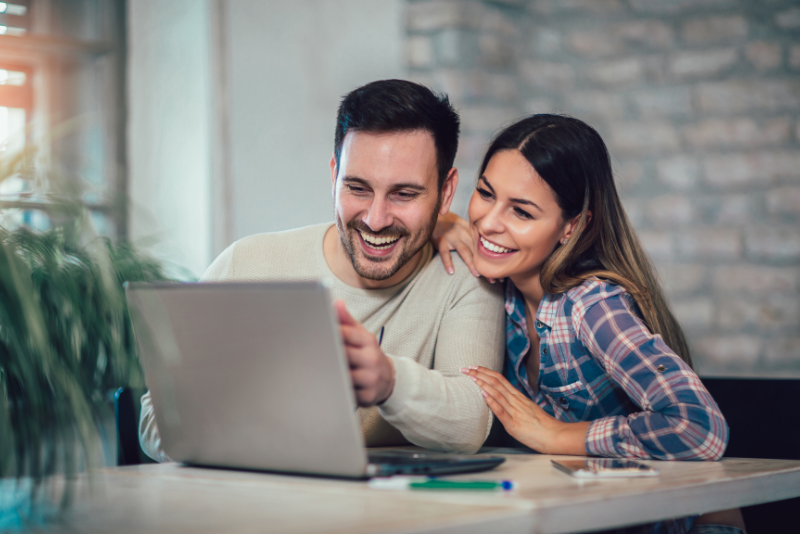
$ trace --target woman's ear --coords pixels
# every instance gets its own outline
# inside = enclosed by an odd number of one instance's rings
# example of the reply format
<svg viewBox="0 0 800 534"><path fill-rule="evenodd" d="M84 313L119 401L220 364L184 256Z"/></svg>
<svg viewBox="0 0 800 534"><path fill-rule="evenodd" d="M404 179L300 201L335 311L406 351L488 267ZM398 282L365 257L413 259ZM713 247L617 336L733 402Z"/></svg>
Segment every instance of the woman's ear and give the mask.
<svg viewBox="0 0 800 534"><path fill-rule="evenodd" d="M580 220L581 214L579 214L566 223L565 232L561 241L563 243L570 240L577 229ZM586 215L585 228L591 220L592 216L592 212L587 210Z"/></svg>

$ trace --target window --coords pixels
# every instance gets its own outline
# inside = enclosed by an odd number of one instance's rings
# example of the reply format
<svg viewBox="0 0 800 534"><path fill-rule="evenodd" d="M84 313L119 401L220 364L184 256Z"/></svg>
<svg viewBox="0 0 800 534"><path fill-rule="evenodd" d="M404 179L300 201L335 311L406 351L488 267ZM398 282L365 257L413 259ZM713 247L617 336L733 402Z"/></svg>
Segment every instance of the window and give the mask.
<svg viewBox="0 0 800 534"><path fill-rule="evenodd" d="M13 154L26 153L21 170L0 182L0 225L10 228L25 225L40 229L49 228L52 211L47 195L48 191L39 177L45 175L58 185L81 190L80 199L89 210L98 232L111 236L126 236L126 215L123 199L126 188L124 148L124 70L125 47L124 0L15 0L0 3L0 152L6 160Z"/></svg>

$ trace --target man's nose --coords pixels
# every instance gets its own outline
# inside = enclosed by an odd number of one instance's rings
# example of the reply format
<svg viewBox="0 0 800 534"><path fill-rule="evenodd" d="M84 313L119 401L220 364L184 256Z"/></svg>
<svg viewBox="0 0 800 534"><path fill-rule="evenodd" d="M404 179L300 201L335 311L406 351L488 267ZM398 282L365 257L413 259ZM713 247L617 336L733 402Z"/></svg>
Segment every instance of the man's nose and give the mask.
<svg viewBox="0 0 800 534"><path fill-rule="evenodd" d="M391 213L390 204L385 197L376 195L373 199L369 208L366 214L362 220L370 229L376 232L392 225L393 217Z"/></svg>

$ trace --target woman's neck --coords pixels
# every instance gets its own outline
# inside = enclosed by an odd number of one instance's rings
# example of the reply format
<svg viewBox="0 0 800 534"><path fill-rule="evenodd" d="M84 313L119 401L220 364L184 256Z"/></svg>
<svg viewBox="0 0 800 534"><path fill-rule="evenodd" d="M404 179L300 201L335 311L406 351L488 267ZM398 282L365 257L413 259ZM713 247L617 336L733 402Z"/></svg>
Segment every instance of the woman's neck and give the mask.
<svg viewBox="0 0 800 534"><path fill-rule="evenodd" d="M525 306L529 316L534 319L540 303L544 295L544 290L542 287L538 271L535 275L531 275L516 277L512 275L511 280L522 295L525 302Z"/></svg>

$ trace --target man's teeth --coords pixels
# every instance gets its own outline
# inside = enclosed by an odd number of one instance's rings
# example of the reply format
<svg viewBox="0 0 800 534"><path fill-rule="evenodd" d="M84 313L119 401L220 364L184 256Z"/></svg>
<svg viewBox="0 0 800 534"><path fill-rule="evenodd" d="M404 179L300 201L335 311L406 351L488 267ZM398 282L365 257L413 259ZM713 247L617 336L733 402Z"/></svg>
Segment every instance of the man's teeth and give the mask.
<svg viewBox="0 0 800 534"><path fill-rule="evenodd" d="M398 240L401 236L382 237L372 236L367 234L363 232L359 232L363 240L370 245L384 248L389 246Z"/></svg>
<svg viewBox="0 0 800 534"><path fill-rule="evenodd" d="M488 241L482 237L480 237L481 242L485 248L493 252L498 253L508 253L514 250L498 246Z"/></svg>

